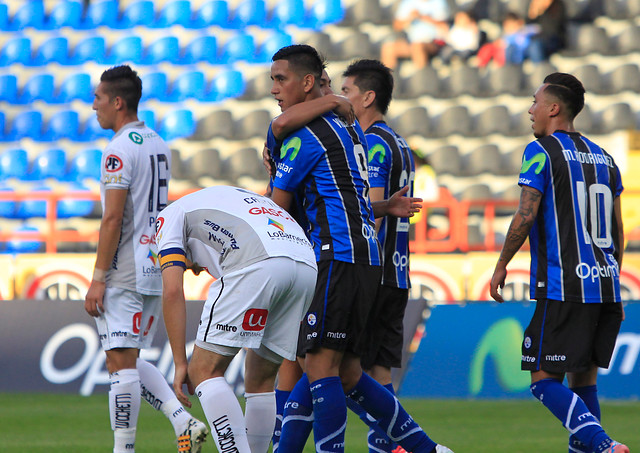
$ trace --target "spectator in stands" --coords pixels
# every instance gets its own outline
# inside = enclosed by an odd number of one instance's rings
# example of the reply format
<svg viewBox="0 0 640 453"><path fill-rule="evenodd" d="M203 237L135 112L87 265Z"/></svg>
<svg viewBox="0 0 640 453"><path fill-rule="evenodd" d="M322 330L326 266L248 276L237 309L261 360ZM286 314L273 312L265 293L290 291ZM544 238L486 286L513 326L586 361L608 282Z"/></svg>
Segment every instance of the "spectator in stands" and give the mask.
<svg viewBox="0 0 640 453"><path fill-rule="evenodd" d="M531 41L531 37L536 34L537 27L534 25L526 25L524 19L515 12L508 12L505 16L502 23L502 36L498 39L492 42L483 44L478 53L478 57L477 62L479 67L485 67L492 59L499 66L504 66L505 63L510 64L522 64L527 54L527 50Z"/></svg>
<svg viewBox="0 0 640 453"><path fill-rule="evenodd" d="M532 38L527 50L527 56L531 61L535 63L548 60L551 55L564 48L566 39L567 18L565 6L563 0L531 0L529 7L527 21L530 24L534 24L538 27L537 32Z"/></svg>
<svg viewBox="0 0 640 453"><path fill-rule="evenodd" d="M426 66L431 58L436 55L442 46L449 28L450 12L447 0L402 0L397 10L393 24L394 31L404 34L401 38L383 43L381 51L381 60L388 68L395 69L400 58L410 58L417 69Z"/></svg>
<svg viewBox="0 0 640 453"><path fill-rule="evenodd" d="M454 59L465 61L477 53L485 38L486 34L479 29L476 14L469 10L462 10L455 13L453 25L446 36L444 45L440 51L439 55L443 62L447 64Z"/></svg>

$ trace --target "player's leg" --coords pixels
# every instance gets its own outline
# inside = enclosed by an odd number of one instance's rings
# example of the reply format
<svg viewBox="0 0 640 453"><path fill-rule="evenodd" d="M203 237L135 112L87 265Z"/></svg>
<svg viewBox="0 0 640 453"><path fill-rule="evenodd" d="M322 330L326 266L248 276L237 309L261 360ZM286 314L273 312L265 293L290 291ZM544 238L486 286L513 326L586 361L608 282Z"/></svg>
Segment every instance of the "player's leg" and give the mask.
<svg viewBox="0 0 640 453"><path fill-rule="evenodd" d="M296 384L301 378L303 373L302 368L297 361L284 360L279 370L276 388L276 422L272 439L273 448L273 452L277 453L279 446L283 422L285 407L287 401ZM304 423L303 426L309 426L309 431L304 438L308 437L311 427L311 423Z"/></svg>
<svg viewBox="0 0 640 453"><path fill-rule="evenodd" d="M601 422L601 414L599 402L597 394L597 374L598 368L594 365L590 370L584 373L567 373L567 379L569 387L583 401L590 412ZM569 452L578 453L589 453L588 447L579 440L574 434L570 434L569 443Z"/></svg>

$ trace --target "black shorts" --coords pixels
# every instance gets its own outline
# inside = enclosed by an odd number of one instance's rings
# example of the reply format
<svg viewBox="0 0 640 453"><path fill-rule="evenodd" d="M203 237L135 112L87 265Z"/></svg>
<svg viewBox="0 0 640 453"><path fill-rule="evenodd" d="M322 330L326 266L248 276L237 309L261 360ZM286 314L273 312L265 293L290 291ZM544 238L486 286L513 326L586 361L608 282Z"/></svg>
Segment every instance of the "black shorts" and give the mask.
<svg viewBox="0 0 640 453"><path fill-rule="evenodd" d="M320 347L342 351L347 351L360 355L368 317L374 302L381 278L381 267L337 261L319 261L318 266L318 274L314 296L310 307L301 325L298 348L298 355L303 355Z"/></svg>
<svg viewBox="0 0 640 453"><path fill-rule="evenodd" d="M387 367L400 367L402 362L403 332L403 325L404 315L408 300L409 290L400 288L386 286L382 285L379 290L370 315L367 330L367 340L362 348L361 364L364 369L369 369L376 365Z"/></svg>
<svg viewBox="0 0 640 453"><path fill-rule="evenodd" d="M620 327L622 316L622 308L620 303L582 303L548 300L538 300L532 320L524 333L521 369L531 371L545 371L549 373L584 372L592 368L593 364L603 368L608 368Z"/></svg>

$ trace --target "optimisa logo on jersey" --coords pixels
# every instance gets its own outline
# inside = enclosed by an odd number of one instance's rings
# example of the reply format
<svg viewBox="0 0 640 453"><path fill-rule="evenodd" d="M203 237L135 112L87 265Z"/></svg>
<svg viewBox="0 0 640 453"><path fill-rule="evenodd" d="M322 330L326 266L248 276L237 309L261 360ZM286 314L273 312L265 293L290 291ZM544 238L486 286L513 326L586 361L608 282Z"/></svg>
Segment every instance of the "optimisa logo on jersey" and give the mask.
<svg viewBox="0 0 640 453"><path fill-rule="evenodd" d="M619 276L619 269L617 264L611 264L604 266L600 265L600 263L596 263L596 265L592 266L586 263L580 262L576 267L575 271L577 276L581 279L586 279L590 278L591 282L593 282L601 277L604 278L610 278L615 276Z"/></svg>

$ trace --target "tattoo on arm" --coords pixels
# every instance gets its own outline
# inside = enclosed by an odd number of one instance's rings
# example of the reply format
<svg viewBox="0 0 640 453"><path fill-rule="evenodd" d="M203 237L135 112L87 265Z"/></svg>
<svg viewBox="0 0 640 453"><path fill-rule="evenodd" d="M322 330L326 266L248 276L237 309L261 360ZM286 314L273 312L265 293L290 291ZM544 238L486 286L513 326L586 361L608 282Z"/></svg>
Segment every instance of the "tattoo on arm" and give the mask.
<svg viewBox="0 0 640 453"><path fill-rule="evenodd" d="M519 207L513 218L508 230L507 234L499 260L508 263L525 242L534 223L540 203L542 195L538 190L524 186L521 194Z"/></svg>

